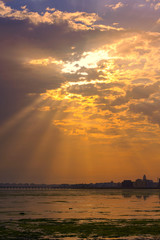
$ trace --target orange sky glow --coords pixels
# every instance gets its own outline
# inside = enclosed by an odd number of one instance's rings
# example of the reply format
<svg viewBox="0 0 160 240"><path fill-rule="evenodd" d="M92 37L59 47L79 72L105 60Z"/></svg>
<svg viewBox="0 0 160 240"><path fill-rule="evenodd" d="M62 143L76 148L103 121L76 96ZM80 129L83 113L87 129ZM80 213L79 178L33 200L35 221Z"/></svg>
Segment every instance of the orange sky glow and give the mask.
<svg viewBox="0 0 160 240"><path fill-rule="evenodd" d="M112 0L94 0L93 5L89 6L90 1L86 0L83 7L75 0L75 4L66 5L65 0L60 1L59 5L32 1L27 6L27 1L22 0L21 4L16 0L6 2L0 0L0 47L1 51L0 62L1 80L0 87L1 91L0 144L1 157L0 176L0 182L66 183L81 183L115 181L120 181L124 179L135 179L141 177L144 173L150 178L156 180L160 175L160 17L160 6L157 0L142 0L133 2L129 0L118 1Z"/></svg>

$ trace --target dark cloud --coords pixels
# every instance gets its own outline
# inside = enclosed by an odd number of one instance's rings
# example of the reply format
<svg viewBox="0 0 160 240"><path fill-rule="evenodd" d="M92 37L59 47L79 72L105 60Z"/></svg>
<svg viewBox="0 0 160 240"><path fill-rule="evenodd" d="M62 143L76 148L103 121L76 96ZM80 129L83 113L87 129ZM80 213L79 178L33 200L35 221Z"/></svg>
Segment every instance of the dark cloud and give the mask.
<svg viewBox="0 0 160 240"><path fill-rule="evenodd" d="M94 84L90 83L91 84L87 84L77 85L79 84L73 85L67 88L67 92L77 94L79 94L83 96L94 96L92 95L96 96L96 95L101 98L100 99L96 101L101 102L103 101L101 100L105 98L102 98L102 96L107 97L109 95L119 95L119 92L110 89L107 89L107 87L109 88L109 86L107 86L107 84L106 85L106 89L102 87L103 85L102 83L102 86L98 84ZM105 101L106 103L106 100Z"/></svg>
<svg viewBox="0 0 160 240"><path fill-rule="evenodd" d="M149 121L155 124L158 124L160 127L160 100L155 99L153 102L153 100L150 102L142 102L135 104L131 104L129 108L130 111L137 114L138 112L138 114L142 114L147 117Z"/></svg>
<svg viewBox="0 0 160 240"><path fill-rule="evenodd" d="M121 96L117 98L113 101L111 105L114 106L118 105L122 105L128 102L132 99L146 99L150 97L150 95L155 93L159 91L159 87L160 83L159 81L157 82L156 83L145 86L146 85L135 86L131 87L131 89L126 91L126 94L123 96Z"/></svg>
<svg viewBox="0 0 160 240"><path fill-rule="evenodd" d="M145 84L153 82L149 79L147 78L137 78L139 79L135 79L131 82L134 84L144 84L145 82Z"/></svg>
<svg viewBox="0 0 160 240"><path fill-rule="evenodd" d="M84 85L74 85L72 86L67 88L67 91L71 93L79 94L83 96L88 96L99 95L98 89L92 84L88 84Z"/></svg>
<svg viewBox="0 0 160 240"><path fill-rule="evenodd" d="M109 89L117 87L118 88L123 89L124 86L126 86L126 84L122 82L118 82L114 81L115 82L103 83L105 82L99 83L97 83L95 84L101 88L105 89Z"/></svg>

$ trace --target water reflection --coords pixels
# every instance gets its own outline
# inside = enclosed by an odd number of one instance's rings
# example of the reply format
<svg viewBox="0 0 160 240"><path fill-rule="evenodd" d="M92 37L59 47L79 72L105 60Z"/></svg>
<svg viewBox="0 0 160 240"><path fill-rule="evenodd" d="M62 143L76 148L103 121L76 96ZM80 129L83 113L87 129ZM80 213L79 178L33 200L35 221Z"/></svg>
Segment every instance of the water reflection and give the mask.
<svg viewBox="0 0 160 240"><path fill-rule="evenodd" d="M83 219L90 218L120 219L143 218L160 218L160 190L154 190L156 189L148 190L150 189L144 190L125 190L121 189L115 190L116 189L107 190L109 189L99 190L84 190L80 189L80 190L55 189L50 191L31 190L0 191L0 219L15 219L22 218L22 213L24 218L85 218Z"/></svg>
<svg viewBox="0 0 160 240"><path fill-rule="evenodd" d="M156 196L157 194L160 200L160 196L159 192L155 193L157 192L153 192L149 190L150 191L140 190L138 191L140 192L132 192L131 190L129 191L122 191L122 196L125 198L130 198L134 196L138 199L143 199L144 201L146 200L151 196L156 194Z"/></svg>

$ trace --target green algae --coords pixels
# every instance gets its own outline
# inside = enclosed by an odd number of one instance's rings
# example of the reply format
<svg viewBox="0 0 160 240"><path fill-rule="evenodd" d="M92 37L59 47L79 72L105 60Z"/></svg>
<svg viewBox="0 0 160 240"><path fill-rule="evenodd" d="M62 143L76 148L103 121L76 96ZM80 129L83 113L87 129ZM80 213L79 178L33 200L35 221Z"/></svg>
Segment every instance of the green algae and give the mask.
<svg viewBox="0 0 160 240"><path fill-rule="evenodd" d="M91 219L67 219L63 220L59 219L21 219L23 220L0 222L0 235L2 240L19 239L25 240L28 239L58 239L62 239L66 237L73 237L82 238L82 239L91 237L94 238L101 237L114 238L132 236L146 236L150 235L155 236L160 236L160 220L111 220Z"/></svg>

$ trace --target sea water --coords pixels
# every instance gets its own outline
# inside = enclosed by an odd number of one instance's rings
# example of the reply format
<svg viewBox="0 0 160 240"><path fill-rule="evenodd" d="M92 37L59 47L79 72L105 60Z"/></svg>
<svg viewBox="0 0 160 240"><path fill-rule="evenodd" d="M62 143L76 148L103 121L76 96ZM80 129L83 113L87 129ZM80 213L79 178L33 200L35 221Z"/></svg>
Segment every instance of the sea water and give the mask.
<svg viewBox="0 0 160 240"><path fill-rule="evenodd" d="M139 190L131 189L133 190L113 189L80 189L76 190L62 189L55 189L53 190L0 190L0 220L5 220L27 218L56 218L65 219L70 218L87 219L91 218L98 219L160 219L160 190L149 189L147 190Z"/></svg>

